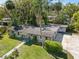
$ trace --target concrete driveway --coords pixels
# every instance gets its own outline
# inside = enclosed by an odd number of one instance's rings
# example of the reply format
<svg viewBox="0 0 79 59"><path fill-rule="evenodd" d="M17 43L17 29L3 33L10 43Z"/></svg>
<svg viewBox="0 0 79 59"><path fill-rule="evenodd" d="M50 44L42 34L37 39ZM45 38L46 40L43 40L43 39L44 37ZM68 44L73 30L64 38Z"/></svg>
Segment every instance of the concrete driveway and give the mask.
<svg viewBox="0 0 79 59"><path fill-rule="evenodd" d="M71 54L73 54L71 55L75 58L73 59L79 59L79 35L64 35L63 38L62 42L63 48L69 52Z"/></svg>

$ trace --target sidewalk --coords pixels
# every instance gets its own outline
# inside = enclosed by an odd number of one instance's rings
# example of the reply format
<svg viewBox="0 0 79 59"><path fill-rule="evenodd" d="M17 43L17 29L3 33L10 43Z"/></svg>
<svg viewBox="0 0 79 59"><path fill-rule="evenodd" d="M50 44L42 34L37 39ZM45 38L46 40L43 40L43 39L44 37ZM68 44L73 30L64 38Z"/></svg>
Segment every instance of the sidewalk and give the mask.
<svg viewBox="0 0 79 59"><path fill-rule="evenodd" d="M1 59L4 59L6 55L7 56L8 56L17 49L21 47L22 45L26 43L26 41L23 41L23 42L14 48L4 55L3 54L2 58L0 58Z"/></svg>

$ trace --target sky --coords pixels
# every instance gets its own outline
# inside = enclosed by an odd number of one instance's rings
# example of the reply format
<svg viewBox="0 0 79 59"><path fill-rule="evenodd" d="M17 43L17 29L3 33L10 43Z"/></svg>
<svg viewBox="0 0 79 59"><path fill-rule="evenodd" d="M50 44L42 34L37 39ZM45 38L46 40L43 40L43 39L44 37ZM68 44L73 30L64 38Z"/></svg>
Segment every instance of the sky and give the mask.
<svg viewBox="0 0 79 59"><path fill-rule="evenodd" d="M0 4L4 4L7 0L0 0Z"/></svg>
<svg viewBox="0 0 79 59"><path fill-rule="evenodd" d="M60 0L63 4L72 3L79 3L79 0ZM55 0L51 2L53 2L54 3L59 1L57 0Z"/></svg>
<svg viewBox="0 0 79 59"><path fill-rule="evenodd" d="M70 2L73 3L78 3L79 1L79 0L59 0L64 4L66 4ZM0 0L0 4L4 4L7 0ZM57 0L52 1L55 2L57 2Z"/></svg>

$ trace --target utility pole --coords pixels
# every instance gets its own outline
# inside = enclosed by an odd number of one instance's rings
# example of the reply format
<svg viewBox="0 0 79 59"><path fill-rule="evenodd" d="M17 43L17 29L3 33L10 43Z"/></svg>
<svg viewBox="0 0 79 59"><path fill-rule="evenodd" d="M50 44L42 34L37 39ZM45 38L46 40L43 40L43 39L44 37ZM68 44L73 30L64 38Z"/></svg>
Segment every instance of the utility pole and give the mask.
<svg viewBox="0 0 79 59"><path fill-rule="evenodd" d="M44 47L44 39L41 37L43 36L42 33L42 15L41 17L42 9L43 9L42 6L42 0L41 0L39 4L39 12L38 10L39 16L38 16L40 23L40 37L42 45L43 49Z"/></svg>
<svg viewBox="0 0 79 59"><path fill-rule="evenodd" d="M44 47L44 45L43 45L43 39L42 39L42 16L41 16L42 7L40 2L40 7L39 8L40 8L39 10L39 21L40 21L40 37L42 42L41 43L42 43L42 47ZM41 0L42 1L42 0ZM40 7L41 7L41 8Z"/></svg>

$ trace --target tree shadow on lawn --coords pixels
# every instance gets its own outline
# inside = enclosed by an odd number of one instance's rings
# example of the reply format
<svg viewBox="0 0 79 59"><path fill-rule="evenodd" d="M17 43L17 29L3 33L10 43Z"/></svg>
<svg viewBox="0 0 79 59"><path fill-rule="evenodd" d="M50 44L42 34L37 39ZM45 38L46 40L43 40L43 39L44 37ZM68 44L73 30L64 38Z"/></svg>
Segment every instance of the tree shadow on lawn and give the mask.
<svg viewBox="0 0 79 59"><path fill-rule="evenodd" d="M57 59L67 59L67 54L64 52L53 52L53 53L48 51L46 51Z"/></svg>
<svg viewBox="0 0 79 59"><path fill-rule="evenodd" d="M2 40L2 37L0 37L0 40Z"/></svg>

